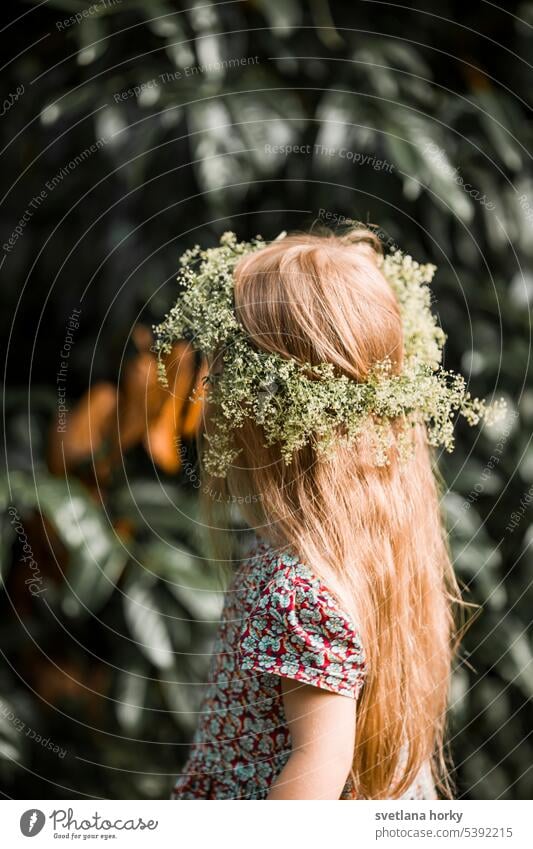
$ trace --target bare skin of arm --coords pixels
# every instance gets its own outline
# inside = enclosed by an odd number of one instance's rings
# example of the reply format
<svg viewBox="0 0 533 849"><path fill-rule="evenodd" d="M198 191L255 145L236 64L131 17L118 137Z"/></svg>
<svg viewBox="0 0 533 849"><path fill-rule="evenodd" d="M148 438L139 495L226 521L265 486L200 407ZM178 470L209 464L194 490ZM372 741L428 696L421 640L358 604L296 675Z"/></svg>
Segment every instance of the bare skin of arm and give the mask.
<svg viewBox="0 0 533 849"><path fill-rule="evenodd" d="M355 741L356 711L354 700L310 685L303 685L290 679L282 678L282 693L285 713L291 737L292 750L290 757L271 787L267 800L300 800L339 799L351 768Z"/></svg>

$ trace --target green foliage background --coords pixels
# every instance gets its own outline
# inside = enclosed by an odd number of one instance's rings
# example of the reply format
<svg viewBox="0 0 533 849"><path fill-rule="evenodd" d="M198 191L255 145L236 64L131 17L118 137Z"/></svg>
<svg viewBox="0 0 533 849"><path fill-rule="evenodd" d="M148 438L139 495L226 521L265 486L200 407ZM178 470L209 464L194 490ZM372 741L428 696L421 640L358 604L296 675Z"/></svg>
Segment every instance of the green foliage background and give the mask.
<svg viewBox="0 0 533 849"><path fill-rule="evenodd" d="M468 798L530 798L533 787L532 709L533 686L531 510L533 393L529 382L532 233L531 107L533 3L439 3L437 11L392 3L261 0L202 5L121 0L66 25L65 21L87 6L74 0L53 0L39 7L17 1L5 4L5 23L23 16L4 31L2 194L2 243L6 242L33 198L45 188L46 196L10 252L3 251L1 315L7 388L4 399L5 446L0 494L3 592L0 601L0 779L3 793L15 798L114 797L165 798L187 750L221 598L222 581L216 569L205 564L197 501L189 475L165 479L141 450L130 451L99 508L81 479L51 477L46 465L46 439L56 408L56 375L66 322L73 308L82 310L68 371L69 404L95 380L117 381L133 324L159 320L172 300L178 254L193 242L212 243L227 228L244 238L352 218L378 223L385 239L440 267L434 286L436 308L449 338L446 361L469 376L474 394L507 396L511 413L499 432L458 432L458 450L441 461L448 491L444 500L455 561L468 600L484 606L466 637L452 692L451 740L459 795ZM44 598L32 600L24 590L23 553L6 510L14 505L32 541L47 584ZM336 153L268 154L266 145L297 145L335 149ZM192 73L189 68L252 56L248 64ZM129 521L128 543L118 538L112 523L118 517ZM337 152L343 149L368 156L363 165ZM68 166L99 139L99 148ZM14 102L6 100L21 84L25 89Z"/></svg>

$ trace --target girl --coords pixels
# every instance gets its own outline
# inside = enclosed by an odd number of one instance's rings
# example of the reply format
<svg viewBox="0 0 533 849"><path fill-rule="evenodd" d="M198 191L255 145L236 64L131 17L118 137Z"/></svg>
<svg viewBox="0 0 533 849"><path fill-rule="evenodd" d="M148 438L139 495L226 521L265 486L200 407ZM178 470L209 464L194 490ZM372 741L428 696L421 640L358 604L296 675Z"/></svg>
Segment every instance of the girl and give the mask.
<svg viewBox="0 0 533 849"><path fill-rule="evenodd" d="M229 589L212 662L211 678L189 760L172 791L175 799L431 799L451 793L442 750L447 698L456 631L452 611L459 594L445 542L429 444L451 445L452 415L459 410L474 424L487 409L467 394L463 379L441 371L439 363L444 337L430 311L427 285L434 270L398 253L383 260L376 235L357 227L344 235L289 235L271 242L238 243L232 234L224 235L219 248L185 254L178 302L159 329L159 352L168 353L174 340L187 335L211 357L204 460L211 495L216 479L229 500L237 501L260 539L236 574Z"/></svg>

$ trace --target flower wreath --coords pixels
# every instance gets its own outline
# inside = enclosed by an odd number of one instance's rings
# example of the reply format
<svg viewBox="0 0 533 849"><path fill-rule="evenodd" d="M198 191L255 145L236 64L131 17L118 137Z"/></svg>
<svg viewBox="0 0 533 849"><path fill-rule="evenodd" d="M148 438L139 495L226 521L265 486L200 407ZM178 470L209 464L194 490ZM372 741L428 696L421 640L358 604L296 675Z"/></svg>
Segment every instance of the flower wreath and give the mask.
<svg viewBox="0 0 533 849"><path fill-rule="evenodd" d="M339 440L355 441L371 416L375 424L376 464L386 465L392 437L390 421L403 421L407 426L422 420L426 425L430 444L452 451L454 446L453 426L457 415L463 416L471 426L483 419L492 424L504 411L503 400L489 405L468 393L464 376L443 369L441 365L445 335L432 313L429 285L436 269L432 264L421 264L399 251L379 258L381 269L397 297L402 318L404 338L404 363L401 374L392 374L390 361L377 362L363 383L338 374L331 363L312 365L260 350L252 344L234 311L233 269L242 256L266 246L261 236L249 242L239 242L233 232L223 233L218 247L202 250L198 245L183 253L178 281L181 289L176 303L155 331L160 380L166 384L165 357L176 340L188 338L196 349L221 359L222 368L207 378L210 404L216 412L204 456L206 471L222 478L239 453L233 447L232 432L250 418L262 427L267 445L279 443L284 461L289 464L295 452L313 440L319 452L327 455ZM409 427L400 429L400 450L409 445Z"/></svg>

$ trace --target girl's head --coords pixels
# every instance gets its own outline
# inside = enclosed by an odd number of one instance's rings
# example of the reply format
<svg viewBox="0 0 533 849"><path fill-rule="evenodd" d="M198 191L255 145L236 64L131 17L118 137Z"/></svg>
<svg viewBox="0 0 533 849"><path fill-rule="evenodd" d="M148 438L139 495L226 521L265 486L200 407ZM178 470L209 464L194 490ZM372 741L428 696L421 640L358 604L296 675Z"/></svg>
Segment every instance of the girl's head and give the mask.
<svg viewBox="0 0 533 849"><path fill-rule="evenodd" d="M251 526L275 545L290 545L326 582L358 623L368 660L369 673L358 708L353 776L362 796L374 799L405 792L424 762L432 758L436 780L446 789L442 744L452 652L453 624L450 599L457 591L442 532L437 491L424 426L419 423L410 431L413 445L407 459L401 458L394 444L402 428L392 420L388 465L377 466L372 448L374 423L369 417L368 426L354 445L340 439L337 448L324 459L310 443L296 452L290 464L284 462L278 445L267 445L261 427L250 418L234 434L238 457L224 484L239 501ZM374 365L388 358L394 371L400 372L404 354L401 316L394 293L379 268L380 241L368 230L356 229L343 235L290 235L242 258L234 270L235 313L255 347L309 364L332 363L338 373L363 382Z"/></svg>

